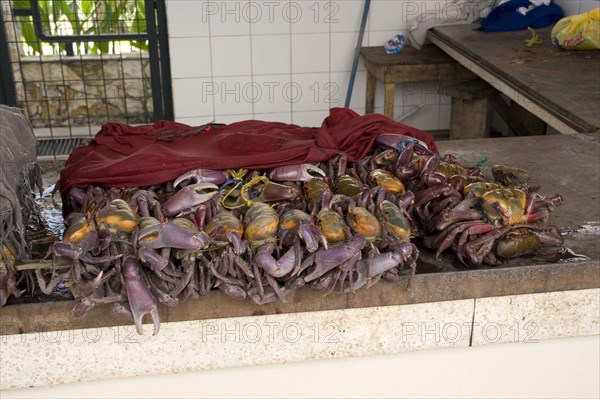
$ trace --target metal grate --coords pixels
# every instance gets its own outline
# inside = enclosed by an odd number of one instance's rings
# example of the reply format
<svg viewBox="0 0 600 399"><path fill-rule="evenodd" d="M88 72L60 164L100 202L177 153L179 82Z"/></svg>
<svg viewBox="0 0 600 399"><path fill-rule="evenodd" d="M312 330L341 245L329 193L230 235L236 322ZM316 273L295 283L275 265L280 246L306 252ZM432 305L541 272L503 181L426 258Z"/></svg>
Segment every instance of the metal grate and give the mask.
<svg viewBox="0 0 600 399"><path fill-rule="evenodd" d="M99 126L110 121L132 124L143 124L162 119L173 119L166 20L165 0L10 0L0 0L0 102L26 110L38 141L44 145L40 150L40 156L61 156L65 154L64 148L73 148L79 137L93 137Z"/></svg>
<svg viewBox="0 0 600 399"><path fill-rule="evenodd" d="M66 158L74 149L82 144L86 138L65 138L61 139L42 139L37 141L38 145L38 150L37 152L38 158L52 157L53 158L55 157Z"/></svg>

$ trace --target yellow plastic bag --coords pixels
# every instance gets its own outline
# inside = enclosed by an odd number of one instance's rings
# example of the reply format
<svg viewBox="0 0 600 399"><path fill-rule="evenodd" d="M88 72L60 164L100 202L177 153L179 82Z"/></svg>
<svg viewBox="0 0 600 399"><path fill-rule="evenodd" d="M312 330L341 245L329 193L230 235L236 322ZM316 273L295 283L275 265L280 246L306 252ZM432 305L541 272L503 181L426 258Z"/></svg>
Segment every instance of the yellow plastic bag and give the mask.
<svg viewBox="0 0 600 399"><path fill-rule="evenodd" d="M567 17L559 20L552 30L551 37L554 44L566 49L573 50L600 50L600 7L586 13Z"/></svg>

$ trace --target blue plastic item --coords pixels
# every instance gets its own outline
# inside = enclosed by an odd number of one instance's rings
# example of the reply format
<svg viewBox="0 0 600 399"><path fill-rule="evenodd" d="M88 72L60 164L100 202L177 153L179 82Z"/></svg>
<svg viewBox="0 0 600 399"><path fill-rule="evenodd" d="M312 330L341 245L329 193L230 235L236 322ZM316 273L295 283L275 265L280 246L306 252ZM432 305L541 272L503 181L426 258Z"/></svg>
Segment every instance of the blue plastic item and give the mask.
<svg viewBox="0 0 600 399"><path fill-rule="evenodd" d="M490 13L480 24L480 29L484 31L493 32L519 30L527 29L529 27L536 29L542 28L552 24L564 17L563 10L556 4L552 2L549 6L541 5L535 8L523 15L517 11L521 7L527 7L532 4L527 0L512 0L493 9Z"/></svg>
<svg viewBox="0 0 600 399"><path fill-rule="evenodd" d="M397 54L402 52L403 47L406 40L404 35L400 34L398 34L395 36L386 43L384 47L386 53L389 54Z"/></svg>

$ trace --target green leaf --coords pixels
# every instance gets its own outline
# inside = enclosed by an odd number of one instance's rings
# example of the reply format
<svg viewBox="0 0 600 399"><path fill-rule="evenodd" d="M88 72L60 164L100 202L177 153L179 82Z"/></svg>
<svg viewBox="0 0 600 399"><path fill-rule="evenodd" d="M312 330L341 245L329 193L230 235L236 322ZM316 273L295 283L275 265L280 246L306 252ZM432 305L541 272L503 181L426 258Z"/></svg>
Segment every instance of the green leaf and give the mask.
<svg viewBox="0 0 600 399"><path fill-rule="evenodd" d="M109 52L111 46L109 42L93 42L93 36L97 34L116 33L143 33L147 32L145 0L38 0L42 28L45 34L55 35L60 25L58 21L63 21L71 26L74 35L89 35L89 41L84 41L81 47L85 53ZM20 17L20 22L23 39L35 52L40 53L42 49L41 44L35 33L33 19ZM32 0L13 0L13 8L30 8ZM130 46L147 51L148 47L147 41L132 41ZM52 46L54 51L64 52L65 48L64 42Z"/></svg>
<svg viewBox="0 0 600 399"><path fill-rule="evenodd" d="M146 33L147 31L146 15L145 4L145 0L137 0L136 2L135 23L133 31L135 33Z"/></svg>
<svg viewBox="0 0 600 399"><path fill-rule="evenodd" d="M33 22L31 17L18 17L21 25L21 33L23 38L27 45L31 47L36 54L41 54L41 46L36 34L34 28Z"/></svg>
<svg viewBox="0 0 600 399"><path fill-rule="evenodd" d="M50 22L50 11L51 5L49 0L40 0L38 1L40 13L40 18L42 26L43 32L51 36L52 32Z"/></svg>
<svg viewBox="0 0 600 399"><path fill-rule="evenodd" d="M31 8L30 0L13 0L13 8L23 9L27 9Z"/></svg>
<svg viewBox="0 0 600 399"><path fill-rule="evenodd" d="M69 25L70 25L74 35L80 34L78 26L79 22L76 7L76 5L73 0L62 0L61 3L61 11L62 15L66 17Z"/></svg>
<svg viewBox="0 0 600 399"><path fill-rule="evenodd" d="M80 4L80 8L83 13L85 16L89 16L91 13L94 7L95 1L93 0L82 0L78 3Z"/></svg>

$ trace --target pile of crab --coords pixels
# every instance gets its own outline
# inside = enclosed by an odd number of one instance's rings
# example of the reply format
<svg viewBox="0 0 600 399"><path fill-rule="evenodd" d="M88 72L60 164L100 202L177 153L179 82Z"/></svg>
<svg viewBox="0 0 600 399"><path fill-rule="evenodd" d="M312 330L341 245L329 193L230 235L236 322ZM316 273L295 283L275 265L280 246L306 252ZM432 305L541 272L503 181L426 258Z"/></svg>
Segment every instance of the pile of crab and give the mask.
<svg viewBox="0 0 600 399"><path fill-rule="evenodd" d="M42 292L52 292L59 283L66 281L77 302L73 314L80 317L97 304L111 304L116 313L133 319L140 334L142 316L151 313L156 334L159 327L157 302L174 307L180 300L197 297L217 289L236 299L262 304L285 299L289 293L305 285L314 290L352 292L385 279L395 281L408 274L408 282L415 272L419 251L411 239L419 236L426 247L436 250L438 255L450 249L462 263L468 266L499 263L499 259L561 250L562 239L557 228L544 223L550 211L562 201L559 195L544 197L526 185L527 171L502 167L493 168L496 182L485 178L478 169L461 167L453 157L440 158L415 141L389 141L382 138L367 158L350 164L344 154L324 163L284 166L268 170L193 170L168 183L152 187L119 189L98 187L76 188L70 191L70 201L75 211L67 217L64 238L49 249L54 256L71 258L74 265L64 272L36 270L37 279Z"/></svg>

